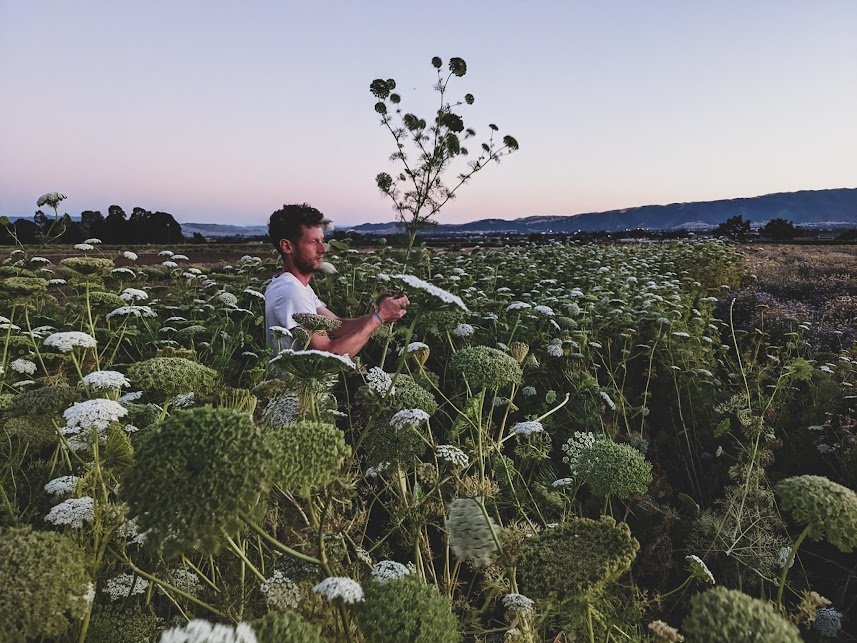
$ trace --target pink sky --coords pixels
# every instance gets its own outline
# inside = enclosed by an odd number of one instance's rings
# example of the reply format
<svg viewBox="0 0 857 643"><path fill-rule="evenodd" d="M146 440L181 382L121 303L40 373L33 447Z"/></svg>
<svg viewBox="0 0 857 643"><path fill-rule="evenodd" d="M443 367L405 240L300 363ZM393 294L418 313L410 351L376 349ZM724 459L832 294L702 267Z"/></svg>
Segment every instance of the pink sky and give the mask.
<svg viewBox="0 0 857 643"><path fill-rule="evenodd" d="M367 85L376 77L396 77L406 107L427 118L434 105L432 55L464 57L469 73L452 86L455 95L475 93L476 103L462 115L482 135L491 121L520 141L520 151L473 178L441 215L442 222L596 211L647 204L719 199L787 191L857 186L857 3L847 0L816 3L781 1L692 3L670 0L650 3L618 2L464 3L443 0L432 5L441 27L431 25L424 7L392 2L332 3L250 2L238 5L203 2L19 2L0 4L0 214L31 217L40 193L64 191L68 213L117 205L169 211L180 221L258 224L283 203L309 201L341 225L392 220L392 209L373 185L376 172L391 170L392 139L379 127Z"/></svg>

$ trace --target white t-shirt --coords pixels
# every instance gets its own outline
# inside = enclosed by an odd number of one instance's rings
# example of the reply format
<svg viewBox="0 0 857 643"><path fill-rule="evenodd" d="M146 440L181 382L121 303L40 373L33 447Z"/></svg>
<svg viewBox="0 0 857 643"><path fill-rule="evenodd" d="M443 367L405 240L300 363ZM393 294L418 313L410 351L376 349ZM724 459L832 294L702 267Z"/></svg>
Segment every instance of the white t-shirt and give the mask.
<svg viewBox="0 0 857 643"><path fill-rule="evenodd" d="M274 278L267 287L265 293L265 323L267 344L276 352L291 347L292 341L290 337L275 337L270 328L274 326L281 326L289 330L298 325L293 318L294 313L317 313L319 309L326 306L317 296L311 286L302 284L291 272L284 272Z"/></svg>

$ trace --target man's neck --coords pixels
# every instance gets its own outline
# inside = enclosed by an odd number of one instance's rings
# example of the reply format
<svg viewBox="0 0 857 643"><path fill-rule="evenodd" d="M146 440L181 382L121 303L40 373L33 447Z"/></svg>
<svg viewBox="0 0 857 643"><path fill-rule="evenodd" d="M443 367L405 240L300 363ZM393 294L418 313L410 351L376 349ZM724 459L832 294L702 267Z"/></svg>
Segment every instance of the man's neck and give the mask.
<svg viewBox="0 0 857 643"><path fill-rule="evenodd" d="M305 286L309 285L309 283L312 278L312 273L305 274L298 270L298 268L293 265L288 265L284 264L283 269L283 273L288 272L292 274L295 278Z"/></svg>

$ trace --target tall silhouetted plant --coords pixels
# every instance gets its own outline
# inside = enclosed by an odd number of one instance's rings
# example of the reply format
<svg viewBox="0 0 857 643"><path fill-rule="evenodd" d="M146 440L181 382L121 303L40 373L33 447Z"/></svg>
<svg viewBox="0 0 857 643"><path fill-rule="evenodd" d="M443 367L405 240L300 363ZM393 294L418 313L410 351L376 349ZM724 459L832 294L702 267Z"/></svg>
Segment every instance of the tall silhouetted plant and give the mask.
<svg viewBox="0 0 857 643"><path fill-rule="evenodd" d="M396 148L390 159L403 167L398 174L380 173L375 177L378 188L393 201L398 219L406 225L409 237L408 257L412 248L417 231L433 222L434 216L477 171L519 149L517 140L508 134L500 138L498 126L489 124L490 133L487 139L478 146L479 153L477 157L463 144L476 136L475 130L466 126L459 110L474 103L474 95L469 93L455 103L450 102L447 93L450 79L466 75L467 67L463 59L454 57L449 60L448 72L442 70L443 60L435 56L431 62L437 73L437 81L433 87L438 94L439 104L434 117L428 121L402 109L400 95L394 92L397 82L393 79L375 79L370 85L370 91L377 100L375 110L381 117L381 123L394 137ZM452 181L446 178L456 157L471 157Z"/></svg>

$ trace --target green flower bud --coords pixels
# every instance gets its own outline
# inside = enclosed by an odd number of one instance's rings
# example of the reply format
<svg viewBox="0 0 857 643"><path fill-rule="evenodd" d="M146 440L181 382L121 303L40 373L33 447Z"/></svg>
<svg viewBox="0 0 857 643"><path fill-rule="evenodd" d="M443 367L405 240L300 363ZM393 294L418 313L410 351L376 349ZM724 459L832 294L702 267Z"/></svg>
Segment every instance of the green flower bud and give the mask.
<svg viewBox="0 0 857 643"><path fill-rule="evenodd" d="M0 628L5 640L16 641L32 640L39 638L58 639L86 613L94 596L94 587L87 576L85 554L70 538L55 532L37 532L28 527L0 529Z"/></svg>
<svg viewBox="0 0 857 643"><path fill-rule="evenodd" d="M343 459L350 454L350 447L345 444L344 433L331 424L308 421L303 421L270 431L275 454L273 463L272 480L285 490L297 492L325 486L335 478Z"/></svg>
<svg viewBox="0 0 857 643"><path fill-rule="evenodd" d="M632 537L628 525L624 523L617 523L610 517L602 516L599 521L586 518L574 518L552 529L547 529L525 543L519 566L519 574L522 590L527 596L540 599L564 601L573 599L588 600L600 594L605 586L629 570L639 548L639 542Z"/></svg>
<svg viewBox="0 0 857 643"><path fill-rule="evenodd" d="M634 493L644 493L652 479L651 465L639 451L628 445L616 443L610 440L597 440L594 444L586 449L578 464L577 473L594 494L600 497L615 496L623 500L628 498Z"/></svg>
<svg viewBox="0 0 857 643"><path fill-rule="evenodd" d="M452 612L450 600L439 593L436 587L424 584L421 580L407 576L401 579L383 583L373 582L364 586L364 598L362 602L355 604L354 610L357 622L366 640L375 643L398 643L405 641L416 643L454 643L461 640L457 619Z"/></svg>
<svg viewBox="0 0 857 643"><path fill-rule="evenodd" d="M139 606L127 607L120 605L101 606L94 611L87 635L87 642L92 643L114 643L119 640L125 643L148 643L159 638L162 627L159 618L143 611Z"/></svg>
<svg viewBox="0 0 857 643"><path fill-rule="evenodd" d="M292 612L270 612L260 619L252 623L253 630L259 643L324 643L319 628L307 622L296 613Z"/></svg>
<svg viewBox="0 0 857 643"><path fill-rule="evenodd" d="M690 641L705 643L720 643L726 641L733 643L798 643L802 640L797 628L785 618L777 613L770 604L737 591L718 586L692 597L690 601L690 612L683 622L681 629Z"/></svg>
<svg viewBox="0 0 857 643"><path fill-rule="evenodd" d="M499 529L490 517L486 517L479 502L473 498L457 498L451 503L446 523L450 544L457 558L465 562L470 561L475 567L482 567L490 564L498 552L495 538Z"/></svg>
<svg viewBox="0 0 857 643"><path fill-rule="evenodd" d="M218 378L218 373L214 370L191 360L179 357L158 357L134 363L127 369L127 375L133 384L147 392L157 395L159 399L171 398L182 393L193 392L203 394L213 389Z"/></svg>
<svg viewBox="0 0 857 643"><path fill-rule="evenodd" d="M485 346L475 346L457 351L451 358L451 363L454 368L462 373L472 389L497 388L513 383L517 384L522 381L522 369L512 356L506 354L499 350Z"/></svg>
<svg viewBox="0 0 857 643"><path fill-rule="evenodd" d="M822 476L803 475L784 479L776 485L775 490L780 499L780 508L797 522L811 526L806 536L814 540L825 540L844 552L850 552L857 548L857 493Z"/></svg>
<svg viewBox="0 0 857 643"><path fill-rule="evenodd" d="M182 553L194 547L203 553L217 552L222 540L221 529L233 534L242 524L240 514L253 512L267 487L273 463L274 451L268 432L255 425L249 415L230 409L204 406L174 413L164 421L148 431L138 448L135 461L128 471L122 485L122 494L130 507L130 515L137 516L140 532L150 530L146 543L163 548L165 556Z"/></svg>
<svg viewBox="0 0 857 643"><path fill-rule="evenodd" d="M60 265L70 269L79 274L88 276L97 275L107 275L114 267L114 263L112 259L93 257L69 257L61 260Z"/></svg>

